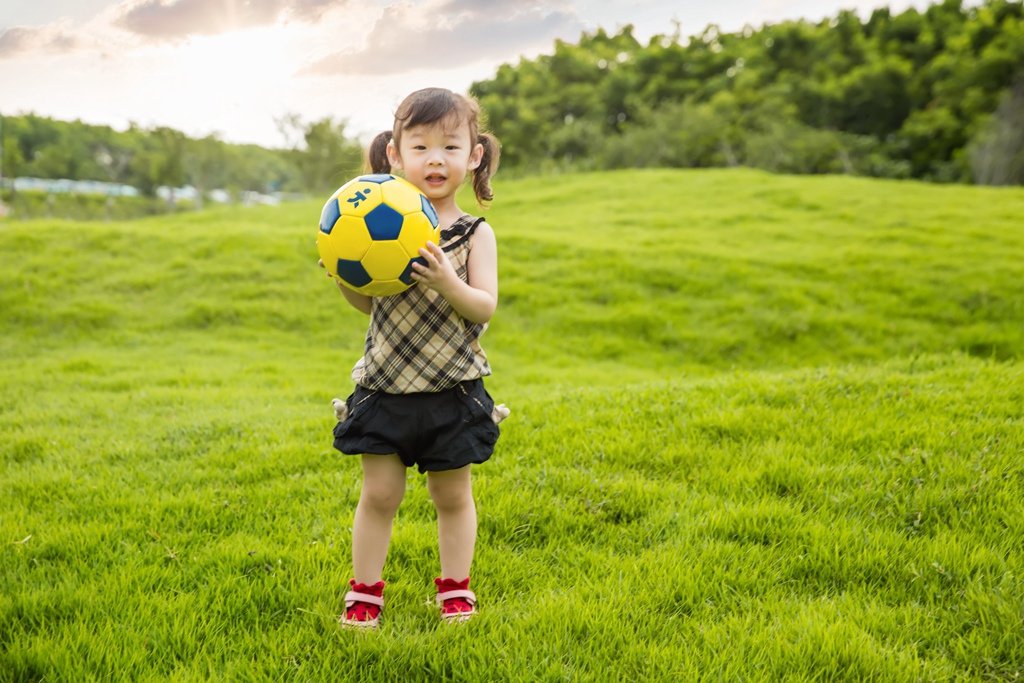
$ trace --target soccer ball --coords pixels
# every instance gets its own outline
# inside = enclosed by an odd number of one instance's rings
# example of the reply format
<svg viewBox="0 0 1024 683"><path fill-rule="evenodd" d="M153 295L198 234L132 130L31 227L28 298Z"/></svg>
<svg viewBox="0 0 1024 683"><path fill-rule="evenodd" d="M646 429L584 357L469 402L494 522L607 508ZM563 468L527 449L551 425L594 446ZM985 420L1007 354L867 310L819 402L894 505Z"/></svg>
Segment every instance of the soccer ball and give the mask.
<svg viewBox="0 0 1024 683"><path fill-rule="evenodd" d="M400 293L415 283L411 277L413 262L425 263L418 251L431 241L438 245L440 238L437 213L427 198L410 182L389 174L362 175L346 183L333 193L322 210L316 242L320 257L328 273L348 288L367 296L387 296Z"/></svg>

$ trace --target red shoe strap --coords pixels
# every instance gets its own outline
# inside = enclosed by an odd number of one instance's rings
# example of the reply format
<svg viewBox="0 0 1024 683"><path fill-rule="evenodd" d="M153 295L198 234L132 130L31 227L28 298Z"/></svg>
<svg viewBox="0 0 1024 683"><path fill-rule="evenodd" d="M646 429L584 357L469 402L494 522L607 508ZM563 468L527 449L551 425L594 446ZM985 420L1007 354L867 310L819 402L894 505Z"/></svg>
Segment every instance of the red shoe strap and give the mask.
<svg viewBox="0 0 1024 683"><path fill-rule="evenodd" d="M354 591L351 591L346 594L345 599L346 606L349 607L358 602L382 607L384 603L383 597L367 593Z"/></svg>
<svg viewBox="0 0 1024 683"><path fill-rule="evenodd" d="M449 600L456 599L463 599L471 605L475 605L477 599L475 594L473 591L465 590L452 590L439 593L436 597L436 601L439 605Z"/></svg>

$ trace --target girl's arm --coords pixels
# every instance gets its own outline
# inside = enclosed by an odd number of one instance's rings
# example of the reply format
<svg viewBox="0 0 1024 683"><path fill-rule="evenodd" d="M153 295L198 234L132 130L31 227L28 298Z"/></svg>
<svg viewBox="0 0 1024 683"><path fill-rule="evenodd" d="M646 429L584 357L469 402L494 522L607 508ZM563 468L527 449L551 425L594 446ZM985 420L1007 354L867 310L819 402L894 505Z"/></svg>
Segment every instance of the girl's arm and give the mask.
<svg viewBox="0 0 1024 683"><path fill-rule="evenodd" d="M353 291L346 287L336 280L334 280L340 290L347 300L353 307L367 315L371 314L371 298ZM318 259L318 264L321 268L325 267L322 259Z"/></svg>
<svg viewBox="0 0 1024 683"><path fill-rule="evenodd" d="M355 308L368 316L371 312L371 297L357 293L340 283L336 281L338 287L348 302Z"/></svg>
<svg viewBox="0 0 1024 683"><path fill-rule="evenodd" d="M498 296L497 255L496 239L492 228L485 222L479 225L473 236L468 261L469 284L461 280L441 248L433 243L428 243L427 248L420 250L420 254L428 265L414 264L413 278L441 294L459 315L473 323L487 323L496 309Z"/></svg>

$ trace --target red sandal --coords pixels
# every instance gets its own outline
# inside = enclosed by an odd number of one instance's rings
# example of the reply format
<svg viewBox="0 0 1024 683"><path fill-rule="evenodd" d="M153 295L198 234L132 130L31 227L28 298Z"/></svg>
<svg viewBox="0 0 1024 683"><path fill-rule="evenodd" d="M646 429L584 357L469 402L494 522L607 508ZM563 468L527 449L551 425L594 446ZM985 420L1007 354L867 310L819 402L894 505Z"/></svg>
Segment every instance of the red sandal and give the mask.
<svg viewBox="0 0 1024 683"><path fill-rule="evenodd" d="M345 595L345 613L339 617L339 622L343 627L357 629L374 629L378 627L384 602L383 598L384 580L371 585L356 582L354 578L349 581L352 590Z"/></svg>
<svg viewBox="0 0 1024 683"><path fill-rule="evenodd" d="M477 599L475 593L468 589L470 580L468 577L460 582L449 578L445 579L437 578L434 581L438 591L436 602L440 610L440 617L447 623L461 623L469 620L476 612L476 605Z"/></svg>

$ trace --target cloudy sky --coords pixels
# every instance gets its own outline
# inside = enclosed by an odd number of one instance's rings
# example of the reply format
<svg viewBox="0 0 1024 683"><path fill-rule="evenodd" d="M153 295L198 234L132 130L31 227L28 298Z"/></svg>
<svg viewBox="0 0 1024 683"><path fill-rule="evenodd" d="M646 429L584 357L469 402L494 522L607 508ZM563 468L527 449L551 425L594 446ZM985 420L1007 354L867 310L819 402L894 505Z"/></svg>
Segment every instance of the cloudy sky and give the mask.
<svg viewBox="0 0 1024 683"><path fill-rule="evenodd" d="M850 8L866 18L873 8L888 5L893 11L928 6L926 0L719 0L715 2L680 0L305 0L0 0L0 114L28 112L125 128L131 121L143 126L168 125L195 137L215 133L229 141L278 146L286 143L274 120L293 112L308 121L326 116L347 119L350 133L365 137L390 126L393 110L406 93L432 84L465 92L473 81L489 78L498 65L550 51L556 37L575 42L582 32L602 27L611 32L629 23L640 40L672 32L677 20L685 37L698 33L711 22L728 31L793 18L820 19Z"/></svg>

